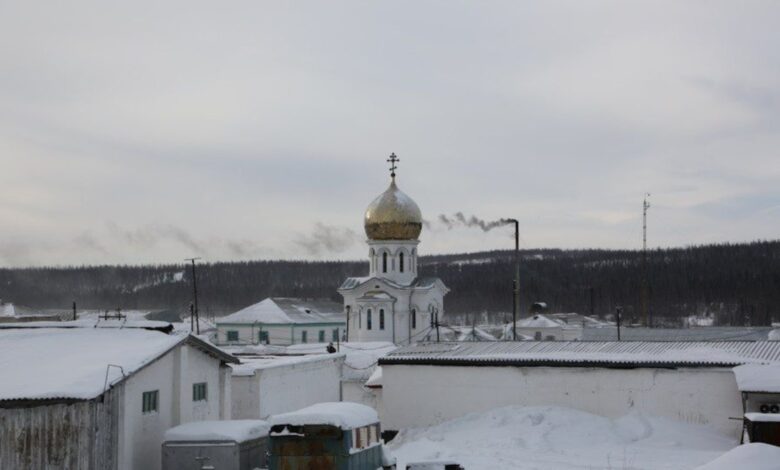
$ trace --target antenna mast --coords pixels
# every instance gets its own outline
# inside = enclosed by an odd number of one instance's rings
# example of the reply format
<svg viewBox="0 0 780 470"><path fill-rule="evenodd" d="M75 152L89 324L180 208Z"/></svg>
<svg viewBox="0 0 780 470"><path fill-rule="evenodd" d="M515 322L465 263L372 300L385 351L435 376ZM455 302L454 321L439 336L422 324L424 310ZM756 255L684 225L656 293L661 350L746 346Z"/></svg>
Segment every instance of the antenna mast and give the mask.
<svg viewBox="0 0 780 470"><path fill-rule="evenodd" d="M648 311L648 290L647 267L647 212L650 207L648 199L650 197L650 193L645 193L643 204L643 237L642 260L641 301L642 316L644 320L645 326L651 326L652 320L649 316Z"/></svg>

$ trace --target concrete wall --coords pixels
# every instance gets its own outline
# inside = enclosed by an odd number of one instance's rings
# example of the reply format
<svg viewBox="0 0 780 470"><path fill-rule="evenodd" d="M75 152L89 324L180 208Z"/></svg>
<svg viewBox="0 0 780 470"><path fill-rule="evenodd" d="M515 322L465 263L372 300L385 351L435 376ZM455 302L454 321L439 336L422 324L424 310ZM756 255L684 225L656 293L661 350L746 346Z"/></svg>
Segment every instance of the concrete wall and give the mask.
<svg viewBox="0 0 780 470"><path fill-rule="evenodd" d="M119 469L159 470L161 463L161 448L164 432L171 427L190 421L229 419L229 405L225 403L223 394L229 394L229 381L224 380L225 367L220 367L220 361L188 345L182 345L171 351L126 380L124 386L119 442ZM142 393L154 390L159 390L157 413L142 413ZM206 381L208 398L205 402L192 402L192 384Z"/></svg>
<svg viewBox="0 0 780 470"><path fill-rule="evenodd" d="M608 417L618 417L633 409L652 415L692 423L708 425L730 436L739 437L742 422L728 419L742 416L742 406L734 375L731 370L706 368L669 370L663 369L617 369L546 367L480 367L383 365L383 400L386 410L383 427L390 430L431 425L472 412L477 412L508 405L525 405L529 406L552 405L568 407Z"/></svg>
<svg viewBox="0 0 780 470"><path fill-rule="evenodd" d="M266 419L272 415L295 410L317 403L339 401L341 372L344 356L334 358L326 357L322 360L274 366L256 370L253 376L232 376L232 419Z"/></svg>

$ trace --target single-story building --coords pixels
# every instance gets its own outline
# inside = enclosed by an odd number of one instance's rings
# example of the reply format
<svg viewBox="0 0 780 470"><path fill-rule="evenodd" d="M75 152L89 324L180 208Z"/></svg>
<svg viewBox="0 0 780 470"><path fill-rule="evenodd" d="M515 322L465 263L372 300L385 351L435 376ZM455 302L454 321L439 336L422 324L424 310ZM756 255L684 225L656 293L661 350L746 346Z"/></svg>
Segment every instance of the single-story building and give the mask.
<svg viewBox="0 0 780 470"><path fill-rule="evenodd" d="M709 426L737 438L742 431L743 405L733 368L743 364L780 364L780 342L535 342L523 341L483 343L427 343L404 347L378 360L382 370L381 385L386 427L390 430L433 425L471 412L478 412L509 405L541 406L548 405L564 406L608 417L618 417L634 409L651 415Z"/></svg>
<svg viewBox="0 0 780 470"><path fill-rule="evenodd" d="M185 421L230 419L230 368L225 364L237 362L234 357L193 336L168 334L141 329L93 328L26 328L0 330L0 455L0 468L105 470L110 469L159 469L164 431Z"/></svg>
<svg viewBox="0 0 780 470"><path fill-rule="evenodd" d="M232 419L266 419L273 415L291 411L317 403L341 400L340 386L342 369L345 357L344 353L294 356L272 356L240 357L241 363L231 365L232 371Z"/></svg>
<svg viewBox="0 0 780 470"><path fill-rule="evenodd" d="M743 442L762 442L780 446L780 364L746 364L734 368L738 388L741 393L744 413L744 423Z"/></svg>
<svg viewBox="0 0 780 470"><path fill-rule="evenodd" d="M258 344L287 345L305 343L322 343L343 341L346 333L346 317L341 304L325 299L303 299L272 297L216 320L218 345L241 345Z"/></svg>
<svg viewBox="0 0 780 470"><path fill-rule="evenodd" d="M569 341L580 340L583 335L583 324L575 322L569 324L563 319L551 316L540 314L535 314L531 316L517 320L515 329L518 339L526 338L530 338L537 341ZM502 337L503 340L512 340L513 336L513 324L511 323L505 326Z"/></svg>

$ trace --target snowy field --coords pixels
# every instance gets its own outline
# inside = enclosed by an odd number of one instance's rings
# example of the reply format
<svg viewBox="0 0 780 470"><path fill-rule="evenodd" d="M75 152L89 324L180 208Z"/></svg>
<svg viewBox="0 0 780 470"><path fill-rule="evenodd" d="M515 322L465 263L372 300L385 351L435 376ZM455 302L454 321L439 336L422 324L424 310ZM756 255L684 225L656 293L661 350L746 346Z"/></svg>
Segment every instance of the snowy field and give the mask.
<svg viewBox="0 0 780 470"><path fill-rule="evenodd" d="M475 413L428 428L402 431L388 446L398 460L398 468L404 468L407 462L443 459L457 461L469 470L520 469L568 470L575 469L623 469L628 470L693 469L716 459L739 443L733 439L726 437L707 427L648 417L635 412L614 420L588 413L562 407L528 407L510 406L483 413Z"/></svg>

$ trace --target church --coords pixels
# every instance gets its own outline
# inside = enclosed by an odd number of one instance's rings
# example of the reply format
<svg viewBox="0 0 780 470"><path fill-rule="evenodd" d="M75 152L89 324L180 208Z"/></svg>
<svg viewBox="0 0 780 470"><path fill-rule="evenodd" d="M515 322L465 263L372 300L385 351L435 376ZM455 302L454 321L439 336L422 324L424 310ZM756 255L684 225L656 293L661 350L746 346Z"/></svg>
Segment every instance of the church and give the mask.
<svg viewBox="0 0 780 470"><path fill-rule="evenodd" d="M441 322L444 314L443 298L449 290L438 277L419 277L418 272L418 251L419 239L423 226L422 214L416 203L398 188L396 181L397 157L393 153L388 160L390 164L391 180L388 188L368 205L363 218L368 247L369 274L365 277L351 277L345 280L338 290L344 299L344 307L347 317L347 331L348 341L387 341L397 344L409 344L430 338L435 332L435 322Z"/></svg>

